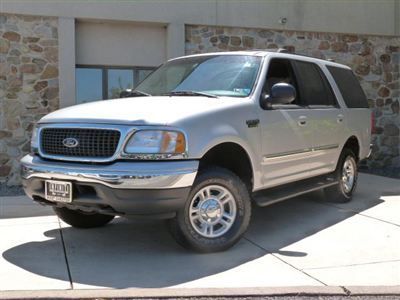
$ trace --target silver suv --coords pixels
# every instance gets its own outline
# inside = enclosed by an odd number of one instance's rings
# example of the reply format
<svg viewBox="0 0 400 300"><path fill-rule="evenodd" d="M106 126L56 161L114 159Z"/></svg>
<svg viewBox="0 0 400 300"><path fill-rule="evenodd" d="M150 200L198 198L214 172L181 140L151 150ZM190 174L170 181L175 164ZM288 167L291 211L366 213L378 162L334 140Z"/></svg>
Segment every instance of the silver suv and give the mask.
<svg viewBox="0 0 400 300"><path fill-rule="evenodd" d="M32 199L46 205L52 205L57 215L65 222L75 227L87 228L105 225L116 216L166 218L173 235L180 244L200 252L221 251L234 245L244 233L250 221L252 203L264 206L315 190L323 189L328 200L338 202L350 201L357 182L357 163L370 154L370 113L365 95L350 68L336 63L292 54L262 51L243 52L215 53L189 56L170 60L153 72L134 90L125 92L127 98L89 103L58 110L42 118L33 133L31 153L22 159L23 188Z"/></svg>

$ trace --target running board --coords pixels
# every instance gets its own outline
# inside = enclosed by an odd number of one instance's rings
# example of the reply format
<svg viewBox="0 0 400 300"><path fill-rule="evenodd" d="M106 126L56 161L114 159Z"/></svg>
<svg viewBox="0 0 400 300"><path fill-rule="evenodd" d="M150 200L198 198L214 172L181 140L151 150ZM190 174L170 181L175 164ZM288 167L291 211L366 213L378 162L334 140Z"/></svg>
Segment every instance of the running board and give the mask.
<svg viewBox="0 0 400 300"><path fill-rule="evenodd" d="M315 191L338 184L338 181L326 175L321 176L283 185L278 187L274 187L253 193L253 199L258 206L265 206L269 205L291 198L304 194Z"/></svg>

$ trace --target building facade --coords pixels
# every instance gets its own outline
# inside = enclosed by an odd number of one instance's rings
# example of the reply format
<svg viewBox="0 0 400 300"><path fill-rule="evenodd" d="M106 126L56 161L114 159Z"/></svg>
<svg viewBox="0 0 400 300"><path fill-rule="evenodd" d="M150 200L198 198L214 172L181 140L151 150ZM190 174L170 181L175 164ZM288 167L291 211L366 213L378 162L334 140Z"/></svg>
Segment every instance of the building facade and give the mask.
<svg viewBox="0 0 400 300"><path fill-rule="evenodd" d="M240 1L230 0L142 1L122 2L116 1L100 2L37 1L33 2L0 0L0 184L19 185L19 160L29 149L29 140L34 123L44 115L56 109L94 100L116 98L121 89L133 87L155 68L167 59L188 54L216 51L233 51L247 49L262 49L285 48L293 52L336 61L350 66L357 75L366 93L375 117L375 128L373 136L374 152L366 166L373 171L396 176L400 169L400 120L399 111L400 89L400 0L363 1L335 0Z"/></svg>

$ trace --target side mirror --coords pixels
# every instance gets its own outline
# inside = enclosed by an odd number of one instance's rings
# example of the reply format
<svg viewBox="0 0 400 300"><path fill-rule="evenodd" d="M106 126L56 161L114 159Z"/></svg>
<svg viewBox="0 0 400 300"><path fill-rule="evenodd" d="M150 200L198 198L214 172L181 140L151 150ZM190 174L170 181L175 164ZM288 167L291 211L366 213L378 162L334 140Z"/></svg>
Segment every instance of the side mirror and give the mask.
<svg viewBox="0 0 400 300"><path fill-rule="evenodd" d="M265 108L270 108L271 105L276 104L290 104L296 97L296 92L295 88L291 85L286 83L278 83L272 86L270 95L266 95L262 100L262 107Z"/></svg>
<svg viewBox="0 0 400 300"><path fill-rule="evenodd" d="M132 89L124 89L126 90L122 90L119 95L120 98L124 98L131 97L132 95Z"/></svg>

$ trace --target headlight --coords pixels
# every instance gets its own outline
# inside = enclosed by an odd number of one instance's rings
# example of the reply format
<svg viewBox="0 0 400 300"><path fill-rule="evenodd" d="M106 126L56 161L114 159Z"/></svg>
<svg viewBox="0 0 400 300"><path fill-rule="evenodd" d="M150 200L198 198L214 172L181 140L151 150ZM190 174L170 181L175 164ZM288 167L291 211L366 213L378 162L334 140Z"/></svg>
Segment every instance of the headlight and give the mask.
<svg viewBox="0 0 400 300"><path fill-rule="evenodd" d="M126 153L133 154L183 154L186 150L186 143L184 134L180 132L176 131L152 130L140 130L133 134L124 149Z"/></svg>
<svg viewBox="0 0 400 300"><path fill-rule="evenodd" d="M31 152L33 153L37 153L38 151L39 144L38 137L38 128L35 126L32 131L31 146Z"/></svg>

